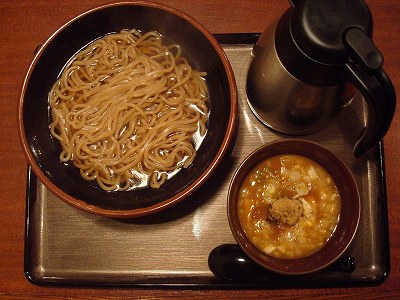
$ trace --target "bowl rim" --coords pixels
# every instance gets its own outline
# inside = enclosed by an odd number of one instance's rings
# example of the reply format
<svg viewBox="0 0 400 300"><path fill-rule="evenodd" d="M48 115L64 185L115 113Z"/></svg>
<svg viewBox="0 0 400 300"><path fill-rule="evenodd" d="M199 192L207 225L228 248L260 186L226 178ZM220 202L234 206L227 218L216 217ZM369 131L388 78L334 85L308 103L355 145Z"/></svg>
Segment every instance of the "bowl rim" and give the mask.
<svg viewBox="0 0 400 300"><path fill-rule="evenodd" d="M232 233L237 243L249 258L264 268L279 274L288 275L303 275L313 273L321 270L327 267L340 258L350 245L356 234L359 224L361 216L361 199L356 181L352 172L346 163L337 155L325 147L315 142L300 138L290 138L288 139L279 139L265 144L256 149L245 158L236 169L229 185L227 199L227 212L229 225ZM236 213L237 206L236 193L234 196L234 186L238 190L245 176L251 170L259 163L269 157L282 154L298 154L312 159L326 168L326 167L317 160L312 157L302 153L290 153L287 151L282 152L278 151L270 155L261 156L254 158L259 154L264 152L270 148L282 144L288 143L308 145L331 155L340 166L341 170L352 180L349 184L351 190L356 196L354 203L357 209L353 216L356 218L351 221L351 227L346 233L346 242L333 256L330 260L315 267L296 270L291 270L283 267L276 267L276 264L268 265L269 260L285 264L291 264L296 261L309 259L320 252L327 244L320 250L306 257L298 259L283 259L275 258L264 253L253 244L242 229ZM334 235L339 224L342 223L340 216L339 221L332 235Z"/></svg>
<svg viewBox="0 0 400 300"><path fill-rule="evenodd" d="M199 188L211 175L221 162L227 152L234 138L237 117L238 103L237 86L232 67L225 52L220 44L207 28L194 18L186 13L170 6L150 1L142 1L125 1L102 5L93 8L85 11L79 14L68 21L51 34L49 38L35 50L35 55L26 73L23 83L18 103L17 118L19 137L22 148L27 161L33 172L38 178L55 196L74 207L93 214L113 218L133 218L140 217L156 213L174 205L186 198ZM210 43L218 55L219 59L223 65L229 87L229 95L231 106L229 112L229 119L224 137L222 143L213 159L205 170L191 183L186 188L169 198L152 205L145 207L126 210L111 210L99 208L95 206L87 204L82 200L73 197L67 194L59 188L47 177L45 173L38 165L32 153L25 135L25 131L23 119L24 98L31 75L37 63L45 49L59 33L78 20L100 10L111 8L118 6L133 6L154 8L162 10L177 16L187 21L197 29Z"/></svg>

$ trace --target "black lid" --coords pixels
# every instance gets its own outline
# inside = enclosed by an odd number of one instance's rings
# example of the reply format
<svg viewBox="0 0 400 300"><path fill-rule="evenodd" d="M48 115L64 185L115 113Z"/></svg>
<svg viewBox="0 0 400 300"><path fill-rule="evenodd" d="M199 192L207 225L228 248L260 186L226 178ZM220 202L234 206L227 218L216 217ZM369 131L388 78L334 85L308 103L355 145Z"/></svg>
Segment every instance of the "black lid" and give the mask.
<svg viewBox="0 0 400 300"><path fill-rule="evenodd" d="M343 64L349 61L349 52L345 44L345 37L346 31L352 28L357 28L363 31L367 36L371 36L372 32L372 18L368 6L361 0L301 0L295 2L294 12L291 18L290 25L293 38L298 47L308 56L312 59L325 64Z"/></svg>

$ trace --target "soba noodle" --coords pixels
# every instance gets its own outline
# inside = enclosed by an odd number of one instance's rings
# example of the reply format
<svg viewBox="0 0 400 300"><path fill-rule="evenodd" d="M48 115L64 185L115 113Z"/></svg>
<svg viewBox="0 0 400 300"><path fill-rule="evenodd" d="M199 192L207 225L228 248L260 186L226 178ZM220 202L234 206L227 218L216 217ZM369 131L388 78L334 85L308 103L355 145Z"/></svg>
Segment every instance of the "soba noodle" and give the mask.
<svg viewBox="0 0 400 300"><path fill-rule="evenodd" d="M205 73L194 70L183 56L180 46L176 44L166 45L162 44L160 34L156 32L141 33L135 30L122 30L121 32L107 35L95 41L74 56L48 94L52 120L50 130L53 137L60 141L62 148L60 158L62 162L72 162L80 171L81 176L88 180L97 180L99 186L105 190L127 190L148 185L154 188L158 188L181 168L187 168L193 160L199 145L207 130L208 108L207 103L208 91L204 79Z"/></svg>

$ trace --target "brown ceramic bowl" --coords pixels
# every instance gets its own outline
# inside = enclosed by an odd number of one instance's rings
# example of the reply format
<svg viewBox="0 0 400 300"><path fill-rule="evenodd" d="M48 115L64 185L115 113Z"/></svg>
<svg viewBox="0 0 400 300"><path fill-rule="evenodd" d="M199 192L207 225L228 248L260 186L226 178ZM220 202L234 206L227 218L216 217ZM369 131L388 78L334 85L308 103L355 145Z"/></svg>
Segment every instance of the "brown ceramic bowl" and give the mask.
<svg viewBox="0 0 400 300"><path fill-rule="evenodd" d="M19 131L24 151L30 166L41 182L59 198L79 209L100 215L118 218L130 218L151 214L167 208L189 196L206 181L217 167L226 153L234 136L237 108L237 96L235 79L229 62L221 46L211 34L204 27L191 17L178 10L159 4L144 2L125 2L102 6L83 13L70 21L55 32L38 51L27 73L21 94L18 112ZM207 134L191 166L179 172L159 189L146 188L124 192L106 192L94 184L82 179L75 168L66 166L59 160L60 144L50 136L49 123L48 93L63 67L76 52L93 40L112 32L133 28L146 32L155 30L171 41L181 45L194 67L207 72L207 83L210 95L209 99L210 113Z"/></svg>
<svg viewBox="0 0 400 300"><path fill-rule="evenodd" d="M248 156L237 169L231 182L228 197L228 217L230 226L235 239L242 249L250 258L263 267L269 270L279 273L289 275L298 275L311 273L322 269L328 266L337 260L345 251L353 239L359 223L360 215L360 198L355 180L350 170L343 161L330 151L315 143L300 139L286 139L273 142L265 145L261 147ZM341 196L341 210L339 220L336 228L325 246L317 252L306 257L297 259L281 259L275 258L261 251L254 246L245 233L240 224L237 211L237 198L242 182L248 173L260 162L270 157L282 154L298 154L309 158L318 163L328 171L334 180Z"/></svg>

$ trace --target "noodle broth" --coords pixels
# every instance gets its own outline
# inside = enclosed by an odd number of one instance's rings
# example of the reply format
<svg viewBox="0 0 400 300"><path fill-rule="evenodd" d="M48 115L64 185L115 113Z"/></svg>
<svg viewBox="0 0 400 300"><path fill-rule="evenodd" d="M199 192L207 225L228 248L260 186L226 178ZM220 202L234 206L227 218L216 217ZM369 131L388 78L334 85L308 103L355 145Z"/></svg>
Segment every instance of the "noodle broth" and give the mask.
<svg viewBox="0 0 400 300"><path fill-rule="evenodd" d="M60 160L65 163L72 164L80 170L80 175L87 180L95 181L104 190L128 190L148 186L158 188L183 168L187 168L192 162L206 134L209 114L208 91L205 79L206 73L198 71L191 66L187 58L183 55L181 47L168 41L156 32L141 33L135 30L123 30L119 33L107 35L95 41L77 53L65 67L49 94L49 103L51 120L50 129L52 136L60 142L61 146Z"/></svg>
<svg viewBox="0 0 400 300"><path fill-rule="evenodd" d="M239 219L241 226L252 243L259 249L267 254L277 258L286 259L294 259L308 256L316 252L326 244L337 226L341 209L341 198L334 181L328 172L316 162L300 155L279 155L267 159L255 166L246 177L241 185L238 196L237 209Z"/></svg>

